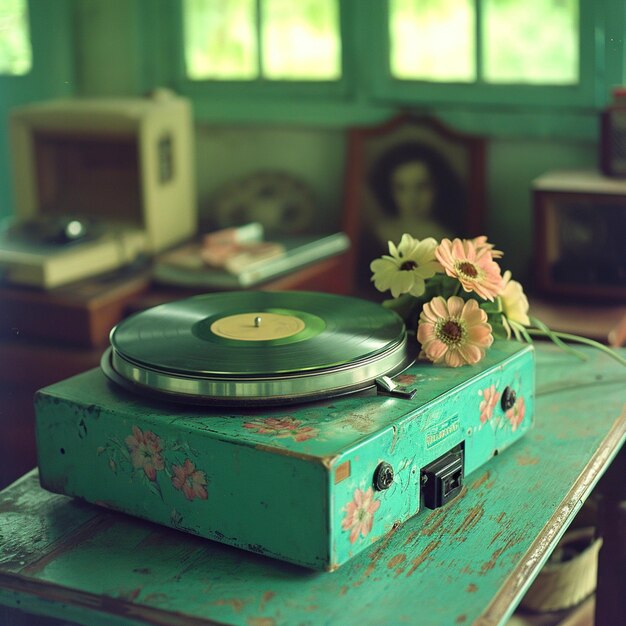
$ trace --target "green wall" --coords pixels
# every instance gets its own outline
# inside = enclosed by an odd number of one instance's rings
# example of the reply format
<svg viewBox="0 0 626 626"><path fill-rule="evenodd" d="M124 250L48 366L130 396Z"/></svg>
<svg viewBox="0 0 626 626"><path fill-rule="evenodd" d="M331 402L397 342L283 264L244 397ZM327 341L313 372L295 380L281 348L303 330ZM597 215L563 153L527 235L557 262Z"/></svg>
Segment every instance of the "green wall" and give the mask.
<svg viewBox="0 0 626 626"><path fill-rule="evenodd" d="M33 68L30 73L22 76L0 76L0 218L13 214L13 193L11 177L11 162L8 138L8 117L11 109L22 104L53 98L71 96L75 92L74 51L74 23L71 0L54 0L54 2L43 2L39 0L30 0L30 18L31 37L33 44Z"/></svg>
<svg viewBox="0 0 626 626"><path fill-rule="evenodd" d="M352 98L317 100L290 97L254 99L224 97L222 93L195 98L194 105L197 122L196 140L198 195L201 212L209 210L211 196L225 182L260 168L286 169L310 183L316 192L324 219L337 224L342 205L347 127L380 122L411 103L398 104L357 91ZM34 36L46 41L45 51L35 51L35 72L21 84L4 79L0 87L0 114L5 120L9 109L19 103L73 94L84 96L140 95L159 85L173 86L170 42L163 33L163 22L173 3L162 0L57 0L53 3L36 2L38 27L33 26ZM541 106L523 107L465 106L461 103L442 105L424 104L423 95L419 110L432 113L459 130L482 134L487 138L487 233L506 253L504 264L523 277L532 263L532 228L530 184L534 177L551 168L596 167L598 106L575 110ZM12 203L7 172L9 159L5 126L0 132L0 213L10 214ZM622 72L622 66L610 68L614 74ZM40 32L44 24L55 27ZM55 9L40 10L44 4ZM607 95L598 94L598 103Z"/></svg>
<svg viewBox="0 0 626 626"><path fill-rule="evenodd" d="M533 227L531 190L532 180L544 172L554 169L596 168L596 141L537 139L533 140L517 139L494 139L489 140L487 154L487 184L488 236L506 253L501 264L512 271L514 275L527 281L531 275L532 265Z"/></svg>

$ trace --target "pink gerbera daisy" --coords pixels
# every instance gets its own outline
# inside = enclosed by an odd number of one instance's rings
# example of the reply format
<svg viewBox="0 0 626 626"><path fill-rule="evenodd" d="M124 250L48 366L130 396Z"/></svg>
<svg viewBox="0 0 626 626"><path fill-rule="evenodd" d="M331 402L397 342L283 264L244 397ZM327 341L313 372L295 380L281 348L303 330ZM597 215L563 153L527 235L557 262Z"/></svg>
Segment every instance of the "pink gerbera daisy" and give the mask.
<svg viewBox="0 0 626 626"><path fill-rule="evenodd" d="M503 288L503 283L499 265L493 260L490 245L483 242L476 243L471 240L462 240L457 238L452 241L448 239L443 239L435 251L436 257L443 267L447 275L458 279L466 292L475 292L482 298L492 301L499 295Z"/></svg>
<svg viewBox="0 0 626 626"><path fill-rule="evenodd" d="M496 250L494 244L488 242L487 238L485 235L473 238L472 241L478 253L483 249L486 249L491 252L492 259L502 258L504 254L501 250Z"/></svg>
<svg viewBox="0 0 626 626"><path fill-rule="evenodd" d="M435 363L441 363L453 367L476 363L482 359L486 350L493 343L492 329L487 320L487 313L478 307L478 302L474 299L464 302L462 298L454 296L446 300L440 295L424 305L419 320L417 338L422 347L422 354Z"/></svg>

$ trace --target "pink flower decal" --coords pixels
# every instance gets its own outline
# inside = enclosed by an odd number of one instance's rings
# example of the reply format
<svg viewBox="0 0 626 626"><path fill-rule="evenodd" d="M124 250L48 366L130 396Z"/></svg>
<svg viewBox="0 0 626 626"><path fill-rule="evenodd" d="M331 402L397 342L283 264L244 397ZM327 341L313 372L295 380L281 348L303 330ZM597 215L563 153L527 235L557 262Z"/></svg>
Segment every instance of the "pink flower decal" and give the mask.
<svg viewBox="0 0 626 626"><path fill-rule="evenodd" d="M480 422L484 424L491 419L494 410L501 395L496 390L495 384L490 386L484 389L480 393L483 398L480 404Z"/></svg>
<svg viewBox="0 0 626 626"><path fill-rule="evenodd" d="M313 427L307 426L303 426L301 421L296 419L292 416L285 416L280 418L272 417L255 420L244 424L244 428L255 430L257 434L271 436L275 438L286 438L291 437L297 442L301 442L316 437L319 431Z"/></svg>
<svg viewBox="0 0 626 626"><path fill-rule="evenodd" d="M358 488L355 490L353 500L345 506L346 514L342 522L342 530L350 530L350 541L353 545L360 535L365 538L372 529L374 514L380 507L380 501L374 499L374 493L371 487L364 492Z"/></svg>
<svg viewBox="0 0 626 626"><path fill-rule="evenodd" d="M435 251L437 259L443 267L447 275L458 279L466 292L474 292L482 298L492 301L500 294L503 288L503 282L499 265L494 261L492 252L493 246L481 238L477 240L457 239L452 240L443 239Z"/></svg>
<svg viewBox="0 0 626 626"><path fill-rule="evenodd" d="M402 385L410 385L416 382L417 376L413 374L400 374L393 379L397 382Z"/></svg>
<svg viewBox="0 0 626 626"><path fill-rule="evenodd" d="M187 458L182 466L172 465L172 473L173 471L172 483L175 488L182 491L186 498L190 501L197 498L206 500L208 496L206 488L207 483L207 479L204 472L195 468L195 465Z"/></svg>
<svg viewBox="0 0 626 626"><path fill-rule="evenodd" d="M125 442L131 455L131 460L133 467L143 469L146 476L152 481L156 481L156 472L164 469L164 461L162 455L162 448L160 438L150 431L142 432L137 426L133 426L132 429L133 434L126 437Z"/></svg>
<svg viewBox="0 0 626 626"><path fill-rule="evenodd" d="M511 424L513 433L517 428L522 422L524 418L525 414L525 402L523 397L518 397L513 407L504 413Z"/></svg>

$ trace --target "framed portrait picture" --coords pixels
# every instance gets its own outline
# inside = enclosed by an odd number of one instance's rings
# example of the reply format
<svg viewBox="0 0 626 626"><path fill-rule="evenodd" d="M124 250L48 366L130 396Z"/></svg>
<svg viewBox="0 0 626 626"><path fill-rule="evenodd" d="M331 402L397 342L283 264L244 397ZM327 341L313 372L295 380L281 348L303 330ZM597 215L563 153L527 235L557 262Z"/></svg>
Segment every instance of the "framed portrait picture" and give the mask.
<svg viewBox="0 0 626 626"><path fill-rule="evenodd" d="M407 113L403 113L380 125L368 127L356 127L349 130L345 195L346 214L352 221L348 231L355 234L356 276L362 284L364 272L369 271L369 261L387 252L389 240L398 243L405 232L418 239L433 237L439 240L445 237L468 237L482 234L485 189L484 174L484 139L453 130L435 118Z"/></svg>

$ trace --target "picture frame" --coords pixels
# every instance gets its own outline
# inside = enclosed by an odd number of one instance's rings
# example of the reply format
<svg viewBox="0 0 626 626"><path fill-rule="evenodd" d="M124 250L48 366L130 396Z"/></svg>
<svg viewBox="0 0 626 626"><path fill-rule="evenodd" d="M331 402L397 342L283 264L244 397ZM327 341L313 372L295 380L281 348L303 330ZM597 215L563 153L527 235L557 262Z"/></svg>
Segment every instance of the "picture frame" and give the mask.
<svg viewBox="0 0 626 626"><path fill-rule="evenodd" d="M626 181L606 178L595 172L572 171L547 173L535 181L533 187L535 250L535 275L537 289L547 296L610 302L626 302L626 248L623 243L626 230Z"/></svg>
<svg viewBox="0 0 626 626"><path fill-rule="evenodd" d="M399 242L403 233L407 232L415 238L471 237L482 235L485 207L485 141L483 137L468 134L451 128L435 117L407 112L403 112L378 125L349 128L345 190L345 213L348 222L347 231L353 238L357 283L369 282L369 262L388 252L388 241Z"/></svg>

